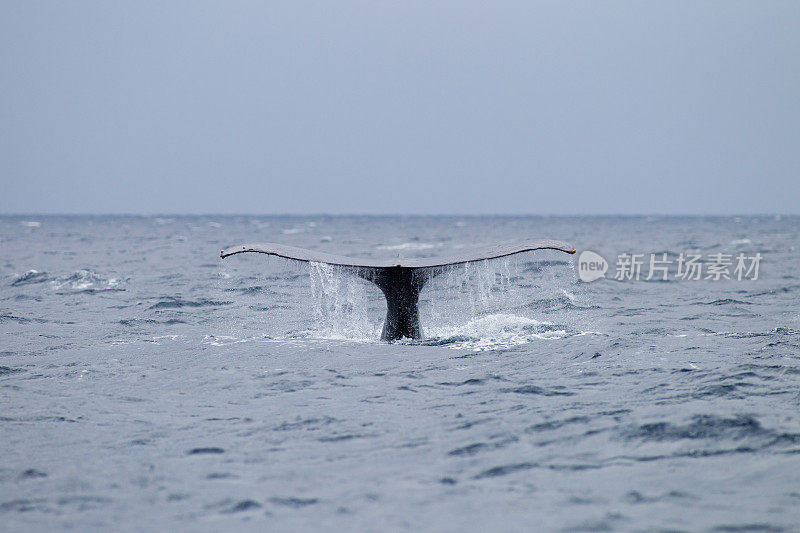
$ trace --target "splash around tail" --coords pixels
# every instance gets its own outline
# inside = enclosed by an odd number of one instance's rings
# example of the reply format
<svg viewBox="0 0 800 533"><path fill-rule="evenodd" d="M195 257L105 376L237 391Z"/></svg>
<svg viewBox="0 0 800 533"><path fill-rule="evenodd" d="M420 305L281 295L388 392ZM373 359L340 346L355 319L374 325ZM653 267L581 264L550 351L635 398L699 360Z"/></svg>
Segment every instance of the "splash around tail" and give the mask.
<svg viewBox="0 0 800 533"><path fill-rule="evenodd" d="M382 290L387 302L387 313L381 337L383 341L395 341L403 338L422 339L418 308L419 295L426 282L455 265L489 260L529 251L544 249L558 250L570 254L575 254L575 248L565 242L552 240L526 240L514 243L499 244L449 256L436 258L380 260L368 259L358 259L273 243L244 245L220 252L220 257L224 258L241 253L261 253L304 262L318 262L340 267L346 272L372 282Z"/></svg>

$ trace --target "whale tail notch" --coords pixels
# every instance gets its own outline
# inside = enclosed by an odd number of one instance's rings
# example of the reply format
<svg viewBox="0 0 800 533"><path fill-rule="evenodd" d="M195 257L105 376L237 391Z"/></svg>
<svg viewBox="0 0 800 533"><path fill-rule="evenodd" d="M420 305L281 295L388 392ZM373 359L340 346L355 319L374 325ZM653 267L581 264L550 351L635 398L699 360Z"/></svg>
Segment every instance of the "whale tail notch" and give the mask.
<svg viewBox="0 0 800 533"><path fill-rule="evenodd" d="M419 321L418 306L419 295L426 282L454 265L488 260L528 251L543 249L551 249L573 254L576 250L567 243L551 240L527 240L520 242L490 246L446 257L436 258L383 260L357 259L274 243L239 246L220 253L221 258L242 253L261 253L306 262L319 262L341 267L345 271L374 283L384 294L387 304L387 312L381 337L382 341L392 341L404 338L415 339L423 338Z"/></svg>

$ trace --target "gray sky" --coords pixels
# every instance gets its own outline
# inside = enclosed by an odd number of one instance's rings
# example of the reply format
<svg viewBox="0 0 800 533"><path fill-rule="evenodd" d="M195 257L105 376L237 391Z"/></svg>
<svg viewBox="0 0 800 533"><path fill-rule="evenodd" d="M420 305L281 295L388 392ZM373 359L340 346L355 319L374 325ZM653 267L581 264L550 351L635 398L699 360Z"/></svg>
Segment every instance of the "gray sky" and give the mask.
<svg viewBox="0 0 800 533"><path fill-rule="evenodd" d="M299 2L49 2L0 0L0 213L490 213L571 214L800 213L800 2Z"/></svg>

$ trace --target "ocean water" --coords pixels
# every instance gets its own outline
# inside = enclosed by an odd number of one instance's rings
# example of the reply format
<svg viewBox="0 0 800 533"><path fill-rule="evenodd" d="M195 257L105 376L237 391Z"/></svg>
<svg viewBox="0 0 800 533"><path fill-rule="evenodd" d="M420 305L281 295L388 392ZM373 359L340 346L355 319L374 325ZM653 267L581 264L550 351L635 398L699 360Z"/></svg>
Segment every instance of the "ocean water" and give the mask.
<svg viewBox="0 0 800 533"><path fill-rule="evenodd" d="M0 530L15 531L122 529L226 530L649 531L800 531L800 217L98 217L0 216ZM601 254L611 263L605 280L579 282L573 255L539 251L451 270L433 281L422 293L420 309L424 340L387 344L378 340L386 306L378 289L322 265L305 265L253 253L219 260L219 250L247 242L278 242L346 255L370 257L427 257L500 241L539 237L560 239ZM690 253L762 255L758 279L613 280L617 254Z"/></svg>

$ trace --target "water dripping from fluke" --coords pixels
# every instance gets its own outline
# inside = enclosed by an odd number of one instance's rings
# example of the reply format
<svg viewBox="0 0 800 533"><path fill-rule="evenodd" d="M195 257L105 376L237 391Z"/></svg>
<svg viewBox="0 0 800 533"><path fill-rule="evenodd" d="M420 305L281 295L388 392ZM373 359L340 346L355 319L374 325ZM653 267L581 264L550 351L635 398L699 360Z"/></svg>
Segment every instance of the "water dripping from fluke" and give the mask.
<svg viewBox="0 0 800 533"><path fill-rule="evenodd" d="M575 253L575 248L564 242L552 240L525 240L519 242L493 245L449 256L436 258L358 259L273 243L244 245L221 251L219 256L223 258L242 253L261 253L313 264L329 265L336 268L336 272L342 272L373 282L386 297L387 310L380 340L392 342L403 339L422 339L423 333L420 325L418 305L420 292L427 282L456 265L465 265L534 250L555 250L571 254Z"/></svg>

